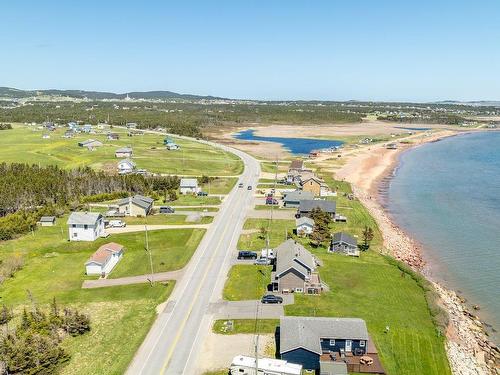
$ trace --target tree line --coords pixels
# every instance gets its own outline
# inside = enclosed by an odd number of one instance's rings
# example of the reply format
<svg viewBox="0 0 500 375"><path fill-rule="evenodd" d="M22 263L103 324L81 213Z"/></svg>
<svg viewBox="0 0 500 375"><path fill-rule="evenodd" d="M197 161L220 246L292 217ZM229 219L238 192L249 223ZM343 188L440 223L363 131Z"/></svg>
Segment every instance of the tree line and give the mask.
<svg viewBox="0 0 500 375"><path fill-rule="evenodd" d="M76 209L83 203L89 201L87 197L91 196L96 200L126 196L130 194L148 194L154 192L164 192L179 188L179 178L175 176L155 176L127 175L121 176L109 175L102 171L96 171L88 167L69 170L62 169L57 166L48 166L44 167L19 163L0 163L0 226L0 240L12 239L17 234L25 233L34 228L40 217L44 215L59 215L69 209Z"/></svg>

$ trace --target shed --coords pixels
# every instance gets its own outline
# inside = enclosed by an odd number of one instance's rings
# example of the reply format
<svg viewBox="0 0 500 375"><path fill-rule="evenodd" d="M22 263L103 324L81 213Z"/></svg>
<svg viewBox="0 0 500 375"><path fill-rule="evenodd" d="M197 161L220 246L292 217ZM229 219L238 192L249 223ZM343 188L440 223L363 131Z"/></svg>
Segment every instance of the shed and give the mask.
<svg viewBox="0 0 500 375"><path fill-rule="evenodd" d="M56 221L56 217L54 216L42 216L39 221L39 225L44 226L52 226L54 225Z"/></svg>

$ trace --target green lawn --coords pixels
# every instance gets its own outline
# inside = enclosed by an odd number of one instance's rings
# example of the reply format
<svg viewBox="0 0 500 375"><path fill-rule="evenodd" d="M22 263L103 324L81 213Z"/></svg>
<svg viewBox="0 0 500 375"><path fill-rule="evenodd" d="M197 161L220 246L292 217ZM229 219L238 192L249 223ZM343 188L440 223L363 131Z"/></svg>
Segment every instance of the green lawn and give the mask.
<svg viewBox="0 0 500 375"><path fill-rule="evenodd" d="M177 270L185 266L196 249L205 232L205 229L176 229L174 230L158 230L148 231L149 247L152 255L153 267L154 272L163 272ZM148 254L145 250L145 232L137 232L112 237L116 242L123 243L126 247L124 256L109 276L109 278L117 278L125 276L140 275L150 273L150 267Z"/></svg>
<svg viewBox="0 0 500 375"><path fill-rule="evenodd" d="M108 240L101 239L92 243L71 243L66 240L65 219L58 219L56 227L43 227L31 234L23 236L18 239L0 243L0 260L16 254L24 257L24 268L0 285L0 293L3 303L18 310L25 306L31 306L29 294L35 303L48 304L54 296L61 306L68 305L76 307L91 317L91 332L79 337L67 337L62 344L71 355L71 360L61 369L61 374L68 375L103 374L123 374L131 359L147 333L156 315L155 307L167 299L173 288L174 283L157 284L153 287L143 284L94 289L81 289L82 281L87 278L84 274L84 263L100 244L110 240L122 242L128 247L129 235L113 236Z"/></svg>
<svg viewBox="0 0 500 375"><path fill-rule="evenodd" d="M197 142L174 138L175 142L182 146L180 151L169 151L164 148L163 143L164 136L160 135L150 134L128 137L125 130L115 128L111 129L99 130L100 134L80 134L71 139L62 139L65 129L58 129L50 134L51 139L42 139L42 135L48 132L17 124L14 129L3 132L0 141L0 161L34 163L44 165L58 165L64 168L73 168L87 166L98 169L105 169L116 170L117 159L114 154L115 149L126 146L131 146L134 151L133 158L139 168L144 168L152 172L185 175L237 175L243 171L243 163L234 155L218 149ZM91 138L102 141L105 145L93 151L78 146L77 142ZM120 140L107 141L105 134L108 130L120 134Z"/></svg>
<svg viewBox="0 0 500 375"><path fill-rule="evenodd" d="M271 247L275 247L285 240L285 232L295 229L295 220L273 220L270 229L269 235ZM245 250L252 250L256 251L266 247L265 238L261 238L261 235L258 231L257 233L245 234L241 235L238 242L238 249ZM244 229L256 229L258 230L262 227L268 228L268 219L256 219L250 218L245 221Z"/></svg>
<svg viewBox="0 0 500 375"><path fill-rule="evenodd" d="M240 265L234 265L230 270L224 287L223 294L224 299L232 301L260 299L266 292L270 279L272 267L268 266L243 265L239 264Z"/></svg>
<svg viewBox="0 0 500 375"><path fill-rule="evenodd" d="M178 195L177 200L169 202L164 203L163 201L159 201L154 204L160 205L181 206L192 206L215 205L220 205L221 201L219 197L215 196L206 196L184 195Z"/></svg>
<svg viewBox="0 0 500 375"><path fill-rule="evenodd" d="M265 334L274 333L278 325L279 327L279 319L259 319L257 325L255 319L238 319L234 320L230 320L233 322L233 330L225 330L227 320L216 320L214 323L212 328L214 333L231 335L234 334L252 334L256 333Z"/></svg>
<svg viewBox="0 0 500 375"><path fill-rule="evenodd" d="M267 162L261 162L261 171L264 172L271 173L275 173L276 171L276 163L272 162L269 162L265 161ZM285 172L287 173L290 162L288 161L281 161L278 165L278 173Z"/></svg>
<svg viewBox="0 0 500 375"><path fill-rule="evenodd" d="M224 178L216 177L208 183L200 185L202 191L206 192L210 194L228 194L232 189L238 180L238 178L234 177L230 177Z"/></svg>

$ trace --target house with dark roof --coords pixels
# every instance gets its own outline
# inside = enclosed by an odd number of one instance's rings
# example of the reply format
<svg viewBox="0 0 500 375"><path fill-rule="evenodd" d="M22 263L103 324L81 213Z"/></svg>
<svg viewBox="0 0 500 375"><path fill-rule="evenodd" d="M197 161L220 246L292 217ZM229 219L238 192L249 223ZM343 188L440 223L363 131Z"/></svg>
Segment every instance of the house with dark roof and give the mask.
<svg viewBox="0 0 500 375"><path fill-rule="evenodd" d="M271 282L273 291L284 293L295 293L317 294L321 293L322 287L321 281L319 275L316 271L316 261L312 254L301 245L292 239L288 239L273 250L276 258L275 267L271 275Z"/></svg>
<svg viewBox="0 0 500 375"><path fill-rule="evenodd" d="M124 198L118 201L116 205L117 207L117 212L126 216L146 216L151 213L153 207L154 199L140 195L134 195L136 196Z"/></svg>
<svg viewBox="0 0 500 375"><path fill-rule="evenodd" d="M299 190L295 190L297 191L293 191L285 193L284 194L283 203L284 201L284 207L291 208L298 208L300 205L300 201L303 200L310 200L314 199L314 195L311 192Z"/></svg>
<svg viewBox="0 0 500 375"><path fill-rule="evenodd" d="M359 256L360 252L358 248L356 239L350 235L344 232L336 232L332 237L332 238L329 250L332 252L337 252L352 256Z"/></svg>
<svg viewBox="0 0 500 375"><path fill-rule="evenodd" d="M333 219L335 217L336 209L336 202L328 200L301 200L297 213L298 218L304 216L309 217L312 210L318 208L330 215Z"/></svg>
<svg viewBox="0 0 500 375"><path fill-rule="evenodd" d="M72 212L67 221L69 232L69 241L93 241L105 234L103 217L100 213L92 212Z"/></svg>
<svg viewBox="0 0 500 375"><path fill-rule="evenodd" d="M86 275L97 275L104 276L109 274L123 256L124 248L122 245L113 242L100 246L98 249L90 258L85 264L86 270Z"/></svg>
<svg viewBox="0 0 500 375"><path fill-rule="evenodd" d="M369 337L365 321L357 318L306 317L281 316L280 320L279 337L279 351L282 359L294 363L302 365L304 369L313 370L320 370L323 374L323 369L320 362L337 362L333 360L338 354L338 361L346 364L347 370L352 371L346 358L357 356L359 362L359 357L367 353Z"/></svg>

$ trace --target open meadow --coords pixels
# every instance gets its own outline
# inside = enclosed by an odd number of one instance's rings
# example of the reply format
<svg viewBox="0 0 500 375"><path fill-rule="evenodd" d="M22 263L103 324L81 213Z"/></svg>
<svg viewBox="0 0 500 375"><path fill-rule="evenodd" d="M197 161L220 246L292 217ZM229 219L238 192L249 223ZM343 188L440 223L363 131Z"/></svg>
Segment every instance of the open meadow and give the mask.
<svg viewBox="0 0 500 375"><path fill-rule="evenodd" d="M133 147L133 159L138 168L147 170L155 173L199 176L204 175L227 176L240 174L243 168L242 162L234 155L213 147L196 142L175 138L171 138L181 146L181 150L166 150L163 144L164 135L144 134L132 136L127 136L128 131L117 128L98 130L98 134L78 134L74 137L69 139L63 138L65 128L59 128L52 132L41 130L31 126L17 125L13 129L2 132L0 139L0 162L12 162L46 165L57 165L63 168L91 167L97 169L116 171L116 165L119 159L115 157L115 150L121 147ZM102 141L103 145L91 151L84 147L79 147L77 143L89 139ZM107 130L119 134L119 140L107 140L106 135ZM42 139L43 134L50 135L49 139Z"/></svg>

